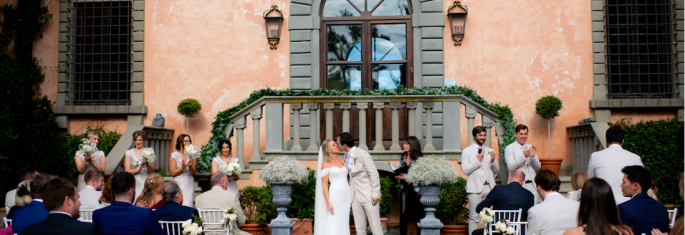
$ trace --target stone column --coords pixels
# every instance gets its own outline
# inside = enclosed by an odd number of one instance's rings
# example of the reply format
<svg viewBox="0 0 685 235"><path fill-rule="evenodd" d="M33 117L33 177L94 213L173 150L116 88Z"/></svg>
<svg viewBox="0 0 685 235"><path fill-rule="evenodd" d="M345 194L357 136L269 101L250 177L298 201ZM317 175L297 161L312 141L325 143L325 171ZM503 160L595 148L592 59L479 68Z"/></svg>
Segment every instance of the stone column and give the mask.
<svg viewBox="0 0 685 235"><path fill-rule="evenodd" d="M374 102L373 104L375 111L375 129L376 133L375 138L376 144L373 150L374 151L381 152L385 151L383 144L383 114L382 112L384 107L384 103L382 102Z"/></svg>
<svg viewBox="0 0 685 235"><path fill-rule="evenodd" d="M366 110L368 107L368 103L364 102L360 103L357 103L357 108L359 111L359 144L358 148L365 150L368 150L368 146L366 144Z"/></svg>
<svg viewBox="0 0 685 235"><path fill-rule="evenodd" d="M300 142L300 113L300 109L302 109L302 103L293 103L291 104L291 108L293 111L293 145L290 151L302 151L302 148Z"/></svg>
<svg viewBox="0 0 685 235"><path fill-rule="evenodd" d="M467 128L468 136L468 146L472 145L473 143L473 137L472 131L474 127L474 120L477 115L477 112L472 108L468 106L465 106L465 116L467 119L468 130Z"/></svg>
<svg viewBox="0 0 685 235"><path fill-rule="evenodd" d="M407 102L406 106L408 110L408 135L411 136L416 136L416 119L415 114L417 106L417 102Z"/></svg>
<svg viewBox="0 0 685 235"><path fill-rule="evenodd" d="M333 139L333 109L335 108L335 104L333 103L324 103L324 107L326 115L326 139Z"/></svg>
<svg viewBox="0 0 685 235"><path fill-rule="evenodd" d="M486 140L484 144L487 147L492 148L491 145L491 138L493 133L492 132L492 128L494 124L493 120L488 117L484 115L482 115L482 122L487 134Z"/></svg>
<svg viewBox="0 0 685 235"><path fill-rule="evenodd" d="M240 163L244 163L244 145L243 132L246 127L245 122L246 124L246 119L245 117L241 117L236 120L235 125L237 132L236 139L237 137L237 153L239 160Z"/></svg>
<svg viewBox="0 0 685 235"><path fill-rule="evenodd" d="M422 103L425 110L426 136L426 143L424 147L424 150L433 151L435 150L432 139L432 111L434 104L434 102L430 101Z"/></svg>
<svg viewBox="0 0 685 235"><path fill-rule="evenodd" d="M310 118L310 143L308 149L307 147L307 151L318 151L316 134L317 130L317 121L316 114L319 107L319 103L307 103L307 106L309 110Z"/></svg>
<svg viewBox="0 0 685 235"><path fill-rule="evenodd" d="M349 132L350 130L350 115L351 103L341 103L340 106L342 110L342 131L345 132Z"/></svg>
<svg viewBox="0 0 685 235"><path fill-rule="evenodd" d="M392 144L390 148L391 151L401 151L402 149L399 144L399 109L402 103L398 102L390 102L392 121L391 120L392 130Z"/></svg>
<svg viewBox="0 0 685 235"><path fill-rule="evenodd" d="M261 160L260 149L260 121L262 117L262 107L260 106L252 111L250 116L251 116L253 123L253 155L252 155L250 160L252 161Z"/></svg>

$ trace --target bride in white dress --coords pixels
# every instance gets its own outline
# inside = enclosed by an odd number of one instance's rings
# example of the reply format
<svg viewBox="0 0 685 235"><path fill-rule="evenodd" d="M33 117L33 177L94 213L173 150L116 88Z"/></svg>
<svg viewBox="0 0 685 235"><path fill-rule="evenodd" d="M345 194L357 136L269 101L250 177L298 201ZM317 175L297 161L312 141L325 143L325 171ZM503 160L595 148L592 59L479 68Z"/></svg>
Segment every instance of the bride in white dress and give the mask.
<svg viewBox="0 0 685 235"><path fill-rule="evenodd" d="M338 154L340 150L334 140L325 140L320 147L317 171L315 207L315 218L314 235L350 235L350 229L349 222L351 201L350 194L350 187L347 179L348 171L345 167L342 159L338 159ZM330 181L330 187L325 187L322 185L327 185Z"/></svg>
<svg viewBox="0 0 685 235"><path fill-rule="evenodd" d="M186 146L192 143L190 136L186 134L181 134L177 139L176 145L175 147L176 151L172 153L169 162L169 170L170 174L173 178L172 180L178 184L181 189L183 196L183 201L182 205L190 207L194 207L194 202L195 184L193 175L195 174L197 165L197 158L191 159L184 152Z"/></svg>

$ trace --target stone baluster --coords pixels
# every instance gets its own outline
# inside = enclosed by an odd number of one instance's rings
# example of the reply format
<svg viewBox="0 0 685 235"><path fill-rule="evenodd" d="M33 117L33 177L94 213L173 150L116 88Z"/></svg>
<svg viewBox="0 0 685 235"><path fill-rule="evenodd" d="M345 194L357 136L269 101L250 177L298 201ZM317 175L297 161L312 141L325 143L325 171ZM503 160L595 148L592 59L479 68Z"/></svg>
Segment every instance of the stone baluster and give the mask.
<svg viewBox="0 0 685 235"><path fill-rule="evenodd" d="M467 131L468 135L468 146L472 145L473 143L473 136L472 131L474 127L474 120L477 115L477 111L472 108L468 106L465 106L465 116L467 119L468 127Z"/></svg>
<svg viewBox="0 0 685 235"><path fill-rule="evenodd" d="M374 148L373 151L381 152L385 151L385 149L383 145L383 113L384 103L382 102L374 102L373 105L375 109L375 128L376 134L375 139L376 143Z"/></svg>
<svg viewBox="0 0 685 235"><path fill-rule="evenodd" d="M491 144L492 134L492 128L494 125L494 124L493 120L488 117L484 115L482 115L482 119L483 127L485 128L487 136L484 144L487 147L492 148Z"/></svg>
<svg viewBox="0 0 685 235"><path fill-rule="evenodd" d="M237 149L237 153L239 161L239 162L244 164L244 134L243 132L246 127L246 117L239 117L235 122L235 126L237 134L236 136L237 142L236 140Z"/></svg>
<svg viewBox="0 0 685 235"><path fill-rule="evenodd" d="M460 110L461 106L460 102L452 101L443 102L443 125L444 129L443 134L444 137L443 148L444 151L461 151L461 142L460 119Z"/></svg>
<svg viewBox="0 0 685 235"><path fill-rule="evenodd" d="M350 132L350 115L351 103L341 103L340 106L342 110L342 131L345 132Z"/></svg>
<svg viewBox="0 0 685 235"><path fill-rule="evenodd" d="M423 106L425 110L425 117L426 139L426 143L424 147L424 150L433 151L435 150L432 139L433 139L432 132L432 110L435 102L429 101L423 103Z"/></svg>
<svg viewBox="0 0 685 235"><path fill-rule="evenodd" d="M317 142L317 134L318 128L316 128L318 119L317 121L316 115L319 108L319 104L317 103L307 103L307 106L309 111L310 117L309 116L310 121L309 125L310 133L309 140L310 138L310 143L308 149L307 147L307 151L318 151Z"/></svg>
<svg viewBox="0 0 685 235"><path fill-rule="evenodd" d="M260 125L260 121L262 117L262 107L260 106L253 110L250 115L252 119L253 125L253 153L250 160L252 161L261 160L260 149L260 132L261 130ZM245 164L243 163L243 165L247 165Z"/></svg>
<svg viewBox="0 0 685 235"><path fill-rule="evenodd" d="M302 103L291 103L291 108L293 112L293 145L290 151L302 151L302 148L300 142L300 127L301 129L300 120L300 111L302 108Z"/></svg>
<svg viewBox="0 0 685 235"><path fill-rule="evenodd" d="M407 102L406 106L408 110L408 135L411 136L416 136L416 119L415 115L417 104L417 102Z"/></svg>
<svg viewBox="0 0 685 235"><path fill-rule="evenodd" d="M265 108L265 122L266 126L265 131L265 138L266 142L265 151L283 151L283 103L266 103Z"/></svg>
<svg viewBox="0 0 685 235"><path fill-rule="evenodd" d="M368 103L364 102L360 103L357 103L357 108L359 111L359 144L358 148L362 149L363 150L368 150L368 146L366 144L366 110L368 107Z"/></svg>
<svg viewBox="0 0 685 235"><path fill-rule="evenodd" d="M399 108L401 107L401 103L399 102L390 102L391 111L392 139L392 143L390 149L392 151L401 151L402 149L399 144Z"/></svg>
<svg viewBox="0 0 685 235"><path fill-rule="evenodd" d="M162 134L160 133L153 133L154 138L153 141L153 147L154 151L159 151L161 147L161 138ZM156 168L162 167L163 163L164 165L164 160L160 161L160 158L157 158L156 162L155 160L155 166L152 166ZM168 162L168 158L166 158L167 160Z"/></svg>
<svg viewBox="0 0 685 235"><path fill-rule="evenodd" d="M333 139L333 109L335 108L335 104L333 103L324 103L324 107L326 115L326 139Z"/></svg>

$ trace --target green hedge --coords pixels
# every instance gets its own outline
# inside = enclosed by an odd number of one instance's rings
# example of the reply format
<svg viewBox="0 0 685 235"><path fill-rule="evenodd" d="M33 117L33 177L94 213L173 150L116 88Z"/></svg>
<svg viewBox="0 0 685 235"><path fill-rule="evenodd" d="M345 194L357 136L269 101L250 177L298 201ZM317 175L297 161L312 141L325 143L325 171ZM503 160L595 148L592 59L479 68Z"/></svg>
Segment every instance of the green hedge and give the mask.
<svg viewBox="0 0 685 235"><path fill-rule="evenodd" d="M207 144L202 147L203 151L198 163L198 172L211 172L211 159L217 155L219 151L218 141L229 138L225 132L225 128L229 125L228 120L231 115L246 107L252 103L265 96L388 96L411 95L462 95L472 100L499 115L502 127L504 128L504 133L500 133L504 140L501 146L507 146L515 141L514 130L516 123L510 107L499 103L489 103L469 87L459 86L449 86L451 87L433 88L424 87L420 88L408 88L400 87L393 89L336 90L328 89L300 90L274 90L270 88L265 88L252 92L249 97L233 107L221 112L216 115L215 120L212 124L212 136ZM500 161L504 164L504 151L500 151Z"/></svg>
<svg viewBox="0 0 685 235"><path fill-rule="evenodd" d="M309 173L308 177L306 181L293 184L292 189L292 195L291 193L292 200L291 204L287 208L286 214L289 218L308 219L314 219L315 204L316 172L317 171L308 167Z"/></svg>
<svg viewBox="0 0 685 235"><path fill-rule="evenodd" d="M684 155L683 123L673 119L654 121L641 122L634 124L627 124L627 119L611 124L622 126L626 133L623 148L640 156L644 164L652 173L658 189L657 195L660 202L667 204L673 204L677 207L682 207L683 202L679 194L678 178L679 174L683 172Z"/></svg>

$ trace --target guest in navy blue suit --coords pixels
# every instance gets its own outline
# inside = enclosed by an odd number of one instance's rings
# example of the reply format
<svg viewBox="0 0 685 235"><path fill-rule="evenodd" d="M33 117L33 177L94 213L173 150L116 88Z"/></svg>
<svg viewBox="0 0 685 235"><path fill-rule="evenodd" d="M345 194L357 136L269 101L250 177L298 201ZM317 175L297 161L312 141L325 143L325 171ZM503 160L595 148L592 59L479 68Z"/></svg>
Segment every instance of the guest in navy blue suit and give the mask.
<svg viewBox="0 0 685 235"><path fill-rule="evenodd" d="M521 221L526 221L528 217L528 210L535 205L534 195L526 189L522 187L522 185L525 179L525 174L520 170L514 170L509 177L509 185L499 185L495 186L483 201L477 205L476 210L479 214L484 208L492 206L494 210L515 210L522 209L521 214ZM473 232L473 234L483 234L483 229L478 229ZM493 218L496 220L501 220L498 218ZM524 230L521 234L525 234Z"/></svg>
<svg viewBox="0 0 685 235"><path fill-rule="evenodd" d="M112 177L111 187L115 200L110 206L93 211L93 223L98 224L104 234L121 234L140 235L148 233L154 235L166 235L154 214L150 209L137 207L133 206L132 202L135 197L135 179L131 173L125 172L119 172Z"/></svg>
<svg viewBox="0 0 685 235"><path fill-rule="evenodd" d="M180 187L176 183L172 181L164 186L162 195L165 205L154 211L154 213L159 221L185 221L189 219L193 219L193 215L199 218L199 214L197 209L180 205L183 201L183 193Z"/></svg>
<svg viewBox="0 0 685 235"><path fill-rule="evenodd" d="M80 202L79 198L80 196L75 185L69 179L63 178L51 180L44 188L45 192L50 192L45 194L44 199L44 206L50 212L45 220L26 227L22 230L21 235L67 235L76 234L89 235L102 234L97 224L81 222L76 220L79 216Z"/></svg>
<svg viewBox="0 0 685 235"><path fill-rule="evenodd" d="M48 211L44 206L42 198L43 189L44 189L45 184L56 177L48 174L42 173L35 176L32 180L30 185L32 201L31 203L16 210L12 216L13 221L12 226L13 233L18 234L26 227L46 219L48 215Z"/></svg>
<svg viewBox="0 0 685 235"><path fill-rule="evenodd" d="M666 232L669 227L669 218L667 210L664 205L648 196L647 192L651 186L652 176L649 170L641 166L627 166L622 169L623 177L621 186L624 197L633 197L630 200L618 205L619 215L622 223L632 228L633 234L651 234L652 229L658 229L662 232Z"/></svg>

